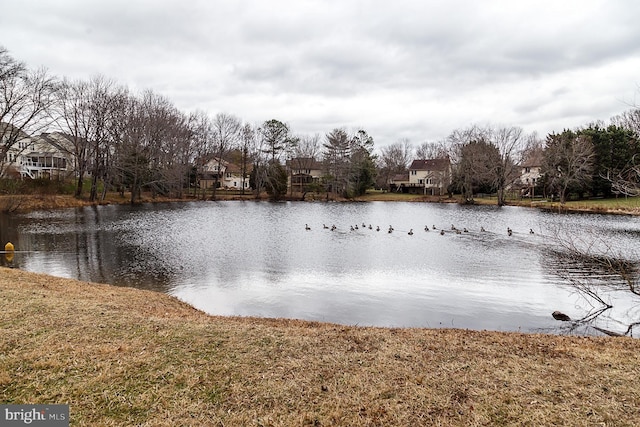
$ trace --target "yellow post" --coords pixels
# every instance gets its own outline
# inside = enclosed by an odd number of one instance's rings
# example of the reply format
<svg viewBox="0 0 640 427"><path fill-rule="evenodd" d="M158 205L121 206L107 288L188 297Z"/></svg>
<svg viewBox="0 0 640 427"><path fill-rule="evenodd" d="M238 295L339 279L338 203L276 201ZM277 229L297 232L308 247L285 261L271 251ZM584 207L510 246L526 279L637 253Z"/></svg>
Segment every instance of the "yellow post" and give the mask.
<svg viewBox="0 0 640 427"><path fill-rule="evenodd" d="M10 263L12 263L14 258L14 245L10 242L8 242L5 246L5 256L6 260Z"/></svg>

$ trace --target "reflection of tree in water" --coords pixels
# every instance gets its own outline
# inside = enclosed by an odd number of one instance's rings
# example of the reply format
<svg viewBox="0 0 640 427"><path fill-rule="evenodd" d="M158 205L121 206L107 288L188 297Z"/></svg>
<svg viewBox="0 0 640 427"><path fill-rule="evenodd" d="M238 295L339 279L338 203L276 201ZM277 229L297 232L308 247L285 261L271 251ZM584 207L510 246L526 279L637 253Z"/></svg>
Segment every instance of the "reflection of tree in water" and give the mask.
<svg viewBox="0 0 640 427"><path fill-rule="evenodd" d="M613 313L614 304L611 299L611 295L616 294L632 300L634 308L640 308L640 271L638 267L638 261L630 250L625 251L625 255L601 239L592 236L590 240L578 240L574 238L559 238L557 232L552 245L545 250L545 265L551 273L563 279L563 284L582 297L587 307L579 319L565 319L560 312L554 312L553 317L560 321L560 326L554 329L556 333L592 335L597 331L610 336L633 336L633 328L640 325L639 310L632 309L627 311L628 317L623 319ZM598 326L603 324L607 327Z"/></svg>

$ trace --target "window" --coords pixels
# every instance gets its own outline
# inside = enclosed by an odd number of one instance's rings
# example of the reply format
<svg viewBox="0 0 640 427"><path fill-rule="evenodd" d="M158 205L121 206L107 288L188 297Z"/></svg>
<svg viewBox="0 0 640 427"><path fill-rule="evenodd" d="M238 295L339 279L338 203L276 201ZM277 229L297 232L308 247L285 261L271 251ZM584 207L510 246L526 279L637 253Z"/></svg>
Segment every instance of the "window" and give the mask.
<svg viewBox="0 0 640 427"><path fill-rule="evenodd" d="M424 184L424 180L423 179L419 179L418 182L420 184Z"/></svg>
<svg viewBox="0 0 640 427"><path fill-rule="evenodd" d="M411 175L417 175L417 170L411 170Z"/></svg>

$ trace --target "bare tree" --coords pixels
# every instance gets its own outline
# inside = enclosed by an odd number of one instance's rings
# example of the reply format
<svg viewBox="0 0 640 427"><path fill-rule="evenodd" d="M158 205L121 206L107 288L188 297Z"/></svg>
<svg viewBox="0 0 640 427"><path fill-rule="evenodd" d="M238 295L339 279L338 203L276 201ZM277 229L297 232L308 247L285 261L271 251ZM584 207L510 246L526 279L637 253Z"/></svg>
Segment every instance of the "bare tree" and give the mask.
<svg viewBox="0 0 640 427"><path fill-rule="evenodd" d="M91 163L91 182L89 198L92 202L98 198L98 181L101 180L105 191L108 184L108 176L110 168L111 157L113 153L113 129L119 116L120 110L130 96L126 88L120 86L113 80L100 76L96 76L89 81L89 104L91 124L87 138L90 145Z"/></svg>
<svg viewBox="0 0 640 427"><path fill-rule="evenodd" d="M270 161L267 154L269 150L266 145L265 140L261 135L261 128L257 128L256 131L255 138L249 139L250 147L250 155L253 160L253 165L251 173L251 184L255 192L256 199L260 198L261 194L265 190L268 179L268 165Z"/></svg>
<svg viewBox="0 0 640 427"><path fill-rule="evenodd" d="M491 129L475 125L465 129L456 129L449 135L448 140L452 148L450 152L454 164L453 177L453 183L463 195L466 203L473 203L474 192L478 191L489 192L494 190L494 180L495 176L494 169L500 162L499 152L495 146L489 142L491 137Z"/></svg>
<svg viewBox="0 0 640 427"><path fill-rule="evenodd" d="M116 161L113 166L120 178L122 189L126 186L131 190L130 200L133 204L140 196L140 190L142 186L142 182L148 178L149 158L148 150L145 139L145 110L142 100L132 96L127 98L126 102L120 106L120 117L118 137L115 147L115 153Z"/></svg>
<svg viewBox="0 0 640 427"><path fill-rule="evenodd" d="M57 124L62 132L69 135L72 145L69 149L69 154L74 157L75 171L77 179L75 197L81 197L82 193L84 178L86 174L88 165L89 139L89 130L91 126L90 111L87 100L89 96L89 92L88 83L83 81L71 82L65 79L60 86L58 93L56 105L57 109Z"/></svg>
<svg viewBox="0 0 640 427"><path fill-rule="evenodd" d="M122 100L128 97L126 89L117 85L114 81L101 76L96 76L87 81L63 81L58 92L57 101L57 120L58 126L62 132L70 136L72 144L70 151L75 160L77 182L75 196L81 197L86 173L91 172L91 186L90 199L95 200L97 196L97 183L99 178L106 182L112 148L112 141L116 121L122 107Z"/></svg>
<svg viewBox="0 0 640 427"><path fill-rule="evenodd" d="M26 148L26 142L31 135L42 132L51 124L50 110L54 102L54 94L57 88L56 80L43 69L32 71L28 70L24 65L11 57L6 49L0 47L0 176L4 175L9 164L6 153L16 146L19 153Z"/></svg>
<svg viewBox="0 0 640 427"><path fill-rule="evenodd" d="M186 167L179 159L190 157L188 140L189 134L186 118L173 104L168 98L148 92L143 98L145 106L148 110L148 136L151 158L151 180L146 184L154 197L158 194L167 195L172 193L179 194L183 178L186 173Z"/></svg>
<svg viewBox="0 0 640 427"><path fill-rule="evenodd" d="M313 169L318 161L318 157L320 150L320 134L306 135L298 137L298 143L294 149L294 153L291 159L289 171L290 177L290 190L292 193L295 186L302 195L302 200L305 197L308 185L313 183L308 182L308 176L293 177L293 170L309 170Z"/></svg>
<svg viewBox="0 0 640 427"><path fill-rule="evenodd" d="M204 167L210 154L214 148L212 123L208 114L202 110L198 110L189 115L189 124L194 153L194 186L194 197L199 198L198 189L202 190L202 198L206 198L206 189L200 188L200 184L198 177L202 176L204 172Z"/></svg>
<svg viewBox="0 0 640 427"><path fill-rule="evenodd" d="M22 75L26 72L26 66L22 63L17 61L11 56L9 54L8 50L2 46L0 46L0 81L4 82L10 79L15 78Z"/></svg>
<svg viewBox="0 0 640 427"><path fill-rule="evenodd" d="M446 140L450 148L449 153L454 164L458 163L460 154L460 148L468 143L472 141L486 141L490 139L489 135L490 135L491 128L484 128L477 125L473 125L465 129L456 129L450 133Z"/></svg>
<svg viewBox="0 0 640 427"><path fill-rule="evenodd" d="M246 177L249 173L249 169L252 153L252 148L255 147L256 141L256 130L251 124L245 123L240 130L239 147L240 145L241 159L240 165L241 171L241 194L245 194L246 181Z"/></svg>
<svg viewBox="0 0 640 427"><path fill-rule="evenodd" d="M377 183L383 188L387 188L392 177L398 174L407 173L407 169L412 161L412 147L408 139L403 139L389 145L381 148L381 154L378 161L380 172L379 176L383 179Z"/></svg>
<svg viewBox="0 0 640 427"><path fill-rule="evenodd" d="M524 143L524 146L522 150L522 157L525 158L529 157L534 154L544 150L544 141L539 137L538 133L534 131L530 134L526 135Z"/></svg>
<svg viewBox="0 0 640 427"><path fill-rule="evenodd" d="M627 196L640 196L640 153L636 153L630 160L611 176L606 177L611 183L613 192ZM621 128L632 132L635 139L634 143L637 144L640 139L640 108L635 108L625 112L618 116L612 118L612 123Z"/></svg>
<svg viewBox="0 0 640 427"><path fill-rule="evenodd" d="M425 160L432 159L441 159L449 157L449 150L444 140L439 142L423 142L416 150L416 158Z"/></svg>
<svg viewBox="0 0 640 427"><path fill-rule="evenodd" d="M524 138L522 129L518 127L502 127L492 131L492 141L499 151L500 161L494 168L494 179L497 196L497 204L502 207L505 203L505 190L514 183L519 176L518 169L518 165L522 160L522 154L526 140Z"/></svg>
<svg viewBox="0 0 640 427"><path fill-rule="evenodd" d="M173 105L167 98L156 94L151 91L145 91L140 98L131 97L122 109L124 121L122 125L122 134L119 142L117 155L118 161L116 167L122 178L123 184L129 186L131 190L131 203L135 203L140 198L143 187L148 187L154 195L167 192L168 185L166 172L171 169L172 160L176 155L176 141L188 136L189 132L185 118Z"/></svg>
<svg viewBox="0 0 640 427"><path fill-rule="evenodd" d="M552 134L547 137L545 155L542 168L550 191L558 194L561 204L565 203L569 189L578 189L587 184L592 175L593 161L595 156L593 146L589 137L582 135L578 135L572 131L565 131L561 134Z"/></svg>
<svg viewBox="0 0 640 427"><path fill-rule="evenodd" d="M460 147L460 159L457 165L456 174L457 179L466 203L473 203L475 193L489 193L495 190L495 168L501 161L499 152L495 146L485 140L473 140Z"/></svg>
<svg viewBox="0 0 640 427"><path fill-rule="evenodd" d="M635 134L636 138L640 138L640 108L634 108L624 112L620 115L613 117L611 121L615 125L631 131Z"/></svg>
<svg viewBox="0 0 640 427"><path fill-rule="evenodd" d="M519 178L518 165L522 159L522 154L526 141L521 128L515 127L503 127L493 128L489 126L483 127L475 125L469 128L452 132L448 139L453 148L450 152L454 160L456 181L468 202L473 201L473 189L482 187L484 191L495 191L497 195L497 204L501 206L505 204L506 190Z"/></svg>
<svg viewBox="0 0 640 427"><path fill-rule="evenodd" d="M612 189L615 193L631 197L640 196L640 159L638 156L634 156L631 162L624 167L619 173L609 178L611 183Z"/></svg>
<svg viewBox="0 0 640 427"><path fill-rule="evenodd" d="M605 295L610 295L611 291L624 292L624 299L631 298L637 300L640 296L640 286L637 254L627 249L624 253L613 243L604 239L598 234L587 230L580 233L574 233L569 230L550 229L551 239L545 247L547 259L546 266L555 274L563 279L563 284L583 298L590 308L579 319L562 318L566 321L566 327L570 333L580 327L590 327L602 333L613 336L633 335L633 328L640 325L640 319L623 320L609 317L609 323L617 327L622 326L626 329L620 333L594 324L600 318L605 318L615 303Z"/></svg>
<svg viewBox="0 0 640 427"><path fill-rule="evenodd" d="M408 138L403 138L390 145L387 149L383 148L381 150L383 158L386 155L393 165L397 166L397 169L406 170L414 158L414 147Z"/></svg>
<svg viewBox="0 0 640 427"><path fill-rule="evenodd" d="M213 120L212 124L214 148L213 152L214 158L217 162L217 170L214 176L214 183L212 193L212 199L215 200L216 196L216 191L219 184L219 180L222 169L222 164L230 150L237 145L240 135L241 121L234 116L226 113L217 113Z"/></svg>
<svg viewBox="0 0 640 427"><path fill-rule="evenodd" d="M176 197L182 198L184 189L188 185L191 166L194 159L194 146L187 116L176 109L175 108L169 118L169 125L167 135L161 151L161 158L164 158L160 166L160 177L162 182L164 182L165 189Z"/></svg>

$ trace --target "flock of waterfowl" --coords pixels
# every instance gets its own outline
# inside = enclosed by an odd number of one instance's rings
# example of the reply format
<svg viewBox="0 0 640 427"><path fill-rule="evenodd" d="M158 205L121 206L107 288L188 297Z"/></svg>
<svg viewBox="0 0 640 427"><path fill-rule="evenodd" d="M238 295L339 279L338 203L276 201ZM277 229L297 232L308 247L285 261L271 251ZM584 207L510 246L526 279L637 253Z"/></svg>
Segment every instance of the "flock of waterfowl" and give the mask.
<svg viewBox="0 0 640 427"><path fill-rule="evenodd" d="M356 231L362 229L374 230L378 232L382 230L377 226L374 228L371 224L367 225L363 222L360 228L358 224L349 226L349 231ZM461 229L457 228L453 223L449 231L458 234L467 233L470 231L465 227ZM323 229L328 229L332 231L338 230L335 224L328 226L325 224L323 224ZM432 230L438 231L438 228L434 225L431 227L425 224L424 231L428 232ZM507 236L513 236L513 230L509 227L507 227ZM389 234L394 232L395 230L390 224L387 231ZM440 229L439 231L440 235L446 235L445 229ZM407 234L411 235L415 234L412 227ZM305 230L310 231L311 227L307 224L305 224ZM534 229L529 229L529 234L535 234ZM486 232L485 228L481 226L480 228L480 232Z"/></svg>

